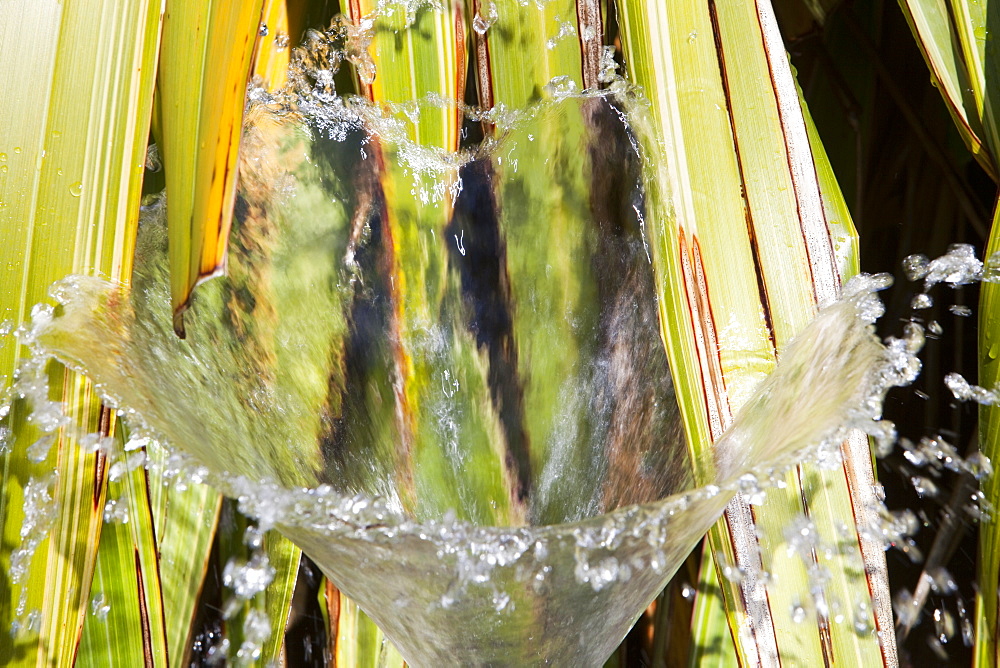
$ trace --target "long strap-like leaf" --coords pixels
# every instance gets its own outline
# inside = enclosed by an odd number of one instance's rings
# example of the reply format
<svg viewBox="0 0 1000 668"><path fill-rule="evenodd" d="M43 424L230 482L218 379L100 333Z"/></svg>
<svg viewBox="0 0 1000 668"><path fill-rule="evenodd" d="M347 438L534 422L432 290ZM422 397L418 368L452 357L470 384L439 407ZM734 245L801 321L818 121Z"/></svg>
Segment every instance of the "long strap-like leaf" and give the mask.
<svg viewBox="0 0 1000 668"><path fill-rule="evenodd" d="M836 293L842 277L856 270L856 238L821 152L815 155L769 2L619 3L626 67L651 100L653 121L661 135L665 169L652 187L651 226L655 231L666 338L688 434L697 458L719 434L790 338ZM732 633L743 663L843 661L860 665L896 662L888 608L872 608L870 588L878 588L875 601L888 601L883 557L853 533L838 535L838 524L865 524L863 483L871 478L871 458L864 438L845 448L848 476L803 467L787 480L787 489L770 491L763 506L754 509L741 497L730 506L725 522L710 534L718 567L739 568L744 574L739 584L723 580ZM795 517L811 521L822 543L840 546L836 557L787 555L782 531ZM817 568L830 574L809 623L793 622L793 610L806 603ZM858 635L850 624L835 624L830 605L865 611L872 633ZM858 577L856 564L864 564L873 577ZM762 570L773 576L769 584L758 579Z"/></svg>
<svg viewBox="0 0 1000 668"><path fill-rule="evenodd" d="M0 123L0 319L23 323L33 305L44 300L49 283L69 273L96 273L124 280L130 271L159 38L160 8L158 3L98 0L70 3L5 2L0 10L0 93L7 102ZM32 462L25 449L40 436L37 424L24 421L30 407L18 400L3 424L13 430L13 443L4 448L0 504L4 548L0 553L0 569L11 574L11 559L22 544L22 526L28 543L45 535L38 518L48 516L52 520L48 539L36 547L27 574L3 589L5 600L0 601L0 623L7 633L16 617L25 631L0 643L0 664L70 664L77 650L95 564L105 497L105 458L78 450L75 430L61 430L44 461ZM100 405L90 386L77 376L55 367L51 368L49 398L85 431L108 434L113 427L113 415L101 420ZM0 350L0 374L6 387L23 350L7 338ZM21 591L27 591L23 612L18 610ZM42 497L49 492L56 503L49 508ZM47 491L42 486L48 474L55 475ZM25 490L36 492L26 504Z"/></svg>

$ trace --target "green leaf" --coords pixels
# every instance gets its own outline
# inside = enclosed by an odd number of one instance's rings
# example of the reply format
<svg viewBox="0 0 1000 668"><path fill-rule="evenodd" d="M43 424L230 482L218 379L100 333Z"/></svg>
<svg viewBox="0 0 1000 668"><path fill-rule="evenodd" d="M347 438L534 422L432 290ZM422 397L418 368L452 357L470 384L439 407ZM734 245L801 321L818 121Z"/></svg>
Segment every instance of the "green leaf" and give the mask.
<svg viewBox="0 0 1000 668"><path fill-rule="evenodd" d="M44 300L49 284L70 272L99 274L121 280L129 277L159 36L160 10L156 3L95 0L66 4L51 2L7 2L0 23L0 91L10 111L0 116L0 319L24 323L33 305ZM104 501L104 458L79 451L75 438L87 432L110 433L114 416L103 413L87 382L53 365L48 372L50 396L81 428L61 430L46 459L37 464L27 459L26 450L40 435L37 426L25 421L30 406L17 400L3 424L13 430L14 442L2 455L2 495L0 499L4 549L0 551L0 570L10 574L11 555L21 545L25 486L55 470L51 491L59 508L46 540L35 551L28 576L19 584L5 583L0 604L0 627L12 628L22 587L28 592L24 614L39 613L34 631L0 644L0 661L6 664L67 663L74 657L89 599L90 584L95 567ZM7 338L0 350L0 383L7 387L23 350Z"/></svg>
<svg viewBox="0 0 1000 668"><path fill-rule="evenodd" d="M166 666L168 657L167 619L164 614L160 553L157 547L152 511L149 501L148 472L141 465L130 472L124 472L121 478L108 484L108 502L113 505L110 515L119 518L105 523L100 540L96 573L90 594L77 663L82 666L157 665ZM132 453L133 461L145 454L138 450ZM119 429L116 438L119 447L124 443Z"/></svg>
<svg viewBox="0 0 1000 668"><path fill-rule="evenodd" d="M175 313L175 330L183 332L182 312L196 283L223 272L236 189L238 153L246 88L255 41L258 35L263 0L241 2L168 0L165 4L162 50L158 79L162 127L160 149L171 199L169 213L172 305Z"/></svg>
<svg viewBox="0 0 1000 668"><path fill-rule="evenodd" d="M994 512L981 519L977 569L975 666L984 667L996 666L1000 660L1000 624L1000 603L997 576L1000 571L1000 525ZM984 282L981 289L979 331L979 385L993 389L1000 381L1000 289L996 282ZM983 454L995 463L1000 457L1000 409L995 406L981 406L979 420L980 447ZM995 475L989 475L980 484L987 503L995 507L1000 496L1000 483ZM1000 249L1000 206L994 212L991 234L985 256L990 257Z"/></svg>
<svg viewBox="0 0 1000 668"><path fill-rule="evenodd" d="M855 269L856 237L823 154L810 151L809 131L774 20L766 6L733 2L620 2L620 19L627 70L651 101L651 119L663 144L647 147L655 157L662 155L665 167L651 186L651 223L662 298L661 313L681 409L695 460L699 462L789 341L838 290L842 274ZM847 483L843 472L831 474L803 466L783 490L768 490L765 511L754 512L739 498L730 506L726 521L710 533L716 563L747 569L751 575L740 584L722 581L731 630L741 662L776 656L793 663L820 661L824 655L851 656L863 665L894 661L894 646L820 617L819 624L797 625L790 612L810 594L808 567L827 567L833 576L822 595L846 609L870 600L869 586L880 588L876 599L889 600L882 553L863 550L858 533L839 534L840 523L852 527L866 518L853 512L865 492ZM812 519L824 542L838 546L833 559L820 555L811 563L785 551L783 529L798 516ZM849 450L848 477L855 481L871 480L871 458L863 439ZM752 576L761 569L776 576L766 587ZM889 636L886 617L870 621Z"/></svg>
<svg viewBox="0 0 1000 668"><path fill-rule="evenodd" d="M401 668L406 665L396 649L375 624L355 603L336 588L329 580L325 580L325 586L321 587L319 594L321 606L326 618L333 666L349 666L359 668Z"/></svg>
<svg viewBox="0 0 1000 668"><path fill-rule="evenodd" d="M932 81L938 89L966 145L980 164L995 180L997 176L996 158L998 145L997 122L987 82L987 71L983 65L996 60L984 58L989 29L986 23L986 3L963 0L901 0L900 4L931 73ZM995 72L989 71L990 81L996 81Z"/></svg>

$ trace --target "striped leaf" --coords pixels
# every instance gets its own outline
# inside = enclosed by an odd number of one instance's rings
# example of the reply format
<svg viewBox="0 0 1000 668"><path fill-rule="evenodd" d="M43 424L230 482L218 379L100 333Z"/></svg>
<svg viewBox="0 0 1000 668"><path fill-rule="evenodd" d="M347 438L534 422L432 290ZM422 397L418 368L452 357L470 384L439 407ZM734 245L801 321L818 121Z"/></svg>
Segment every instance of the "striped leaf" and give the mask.
<svg viewBox="0 0 1000 668"><path fill-rule="evenodd" d="M175 318L175 330L184 333L182 311L187 306L192 288L201 280L223 272L236 188L238 148L242 125L243 105L255 41L258 35L263 0L243 2L191 2L172 0L165 3L163 38L157 88L161 108L159 145L171 199L170 215L171 295Z"/></svg>
<svg viewBox="0 0 1000 668"><path fill-rule="evenodd" d="M964 141L981 166L995 179L997 178L996 156L1000 138L997 129L996 93L991 91L986 81L995 81L998 65L986 57L987 38L990 31L987 25L987 3L965 0L905 0L900 3L931 73L932 80L941 93L945 103Z"/></svg>
<svg viewBox="0 0 1000 668"><path fill-rule="evenodd" d="M1000 592L997 579L1000 572L1000 529L995 512L980 521L980 537L977 568L975 665L982 667L997 666L1000 662ZM979 336L979 384L993 389L1000 381L1000 291L996 283L984 283L981 290ZM981 451L995 463L1000 456L1000 407L983 405L980 409L979 435ZM1000 207L995 207L991 233L986 252L988 258L1000 250ZM995 474L984 479L981 484L987 502L995 508L1000 500L1000 487Z"/></svg>
<svg viewBox="0 0 1000 668"><path fill-rule="evenodd" d="M130 272L160 25L160 5L148 2L85 1L74 3L7 2L0 11L0 91L12 111L0 117L0 320L22 323L33 305L44 300L49 284L72 271L126 279ZM20 546L23 525L30 539L44 535L43 527L24 524L33 512L55 512L37 497L26 506L25 489L40 490L46 475L53 476L47 488L59 511L52 517L47 539L38 544L25 577L4 587L0 624L7 631L16 620L32 628L0 644L0 661L5 664L70 663L75 656L90 598L105 500L106 458L77 449L76 438L90 431L108 435L114 427L113 414L103 412L87 381L56 366L48 367L49 398L80 426L59 430L47 456L35 463L43 453L28 455L28 447L40 437L38 422L26 422L29 406L17 400L3 424L14 433L4 450L1 512L5 550L0 553L0 569L11 574L11 552ZM0 349L0 374L6 387L24 351L8 339ZM21 591L27 592L23 614L18 610Z"/></svg>
<svg viewBox="0 0 1000 668"><path fill-rule="evenodd" d="M401 668L406 665L396 649L375 624L353 601L342 593L329 580L325 580L319 594L323 612L327 622L329 651L331 658L330 665L363 668Z"/></svg>
<svg viewBox="0 0 1000 668"><path fill-rule="evenodd" d="M77 663L82 666L168 665L168 619L165 615L160 564L153 519L149 502L147 472L140 466L115 481L109 482L107 515L111 521L106 521L100 539L96 574L91 589ZM123 443L120 427L116 438L120 447Z"/></svg>
<svg viewBox="0 0 1000 668"><path fill-rule="evenodd" d="M791 338L837 291L842 278L856 270L856 238L823 153L811 149L809 131L769 3L624 3L619 3L626 67L651 100L651 119L664 141L661 147L666 168L651 187L655 204L650 214L662 294L661 313L681 410L696 460L716 439ZM745 570L742 582L723 581L731 632L742 662L807 662L829 657L861 665L895 661L887 608L871 614L870 588L879 590L874 599L888 601L883 556L862 542L853 527L870 519L860 514L873 463L864 438L845 447L847 476L803 467L788 478L785 490L769 490L763 510L755 511L740 497L731 504L725 521L710 534L717 566ZM837 549L803 558L785 551L783 531L796 518L809 518L825 543ZM809 569L825 568L831 576L821 594L830 610L819 610L806 624L793 622L793 610L807 602L810 585ZM833 623L833 609L854 610L856 606L867 614L872 633L858 634L852 625ZM767 584L754 575L764 570L773 577Z"/></svg>

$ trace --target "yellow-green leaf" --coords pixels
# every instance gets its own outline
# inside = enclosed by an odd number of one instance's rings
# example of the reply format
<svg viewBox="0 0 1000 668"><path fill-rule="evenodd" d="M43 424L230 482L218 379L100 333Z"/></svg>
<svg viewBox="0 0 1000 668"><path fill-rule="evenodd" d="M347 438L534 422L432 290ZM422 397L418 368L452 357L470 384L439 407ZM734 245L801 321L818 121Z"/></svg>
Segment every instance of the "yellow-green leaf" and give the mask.
<svg viewBox="0 0 1000 668"><path fill-rule="evenodd" d="M238 152L246 88L255 41L258 35L263 0L188 2L184 0L168 0L165 7L158 88L161 110L162 134L160 148L170 200L168 218L171 265L171 294L177 332L183 333L183 312L195 283L223 272L235 197Z"/></svg>
<svg viewBox="0 0 1000 668"><path fill-rule="evenodd" d="M696 462L700 461L786 345L822 305L835 298L843 272L853 270L856 239L838 190L832 188L824 155L811 152L809 133L776 24L766 3L692 2L619 3L626 67L651 100L651 118L663 143L649 148L666 166L650 187L652 229L663 298L660 303L666 339L684 420ZM726 520L711 533L715 559L721 568L738 567L747 573L741 583L722 580L734 640L741 662L774 659L803 664L833 655L861 666L894 659L887 619L871 613L869 587L879 587L877 598L888 599L881 554L863 550L858 533L838 534L840 522L852 527L866 518L854 512L861 492L845 481L845 475L804 467L787 479L787 489L769 490L764 512L754 512L741 496L730 505ZM810 596L810 569L827 568L831 574L822 596L852 610L861 596L871 628L885 631L881 645L874 633L858 635L850 625L833 625L821 611L815 624L799 625L792 621L792 612ZM836 556L804 559L785 550L783 529L795 520L812 521L824 543L837 544ZM849 447L850 465L871 477L871 458L862 438L860 447ZM775 577L766 585L755 575L763 571Z"/></svg>
<svg viewBox="0 0 1000 668"><path fill-rule="evenodd" d="M135 234L160 28L160 7L157 3L87 0L80 2L5 2L0 10L0 91L7 111L0 118L0 321L25 322L33 305L44 300L50 283L70 273L100 274L124 281L128 278ZM78 450L75 438L85 432L110 432L114 417L102 411L89 383L57 366L49 367L50 396L80 427L61 430L43 462L29 461L26 449L40 436L37 425L25 421L30 406L16 401L3 426L13 429L14 443L4 451L1 505L4 549L0 554L0 570L10 573L11 554L21 543L25 486L55 471L50 490L60 509L45 540L36 548L26 579L4 590L6 599L0 602L0 625L9 630L16 617L34 628L0 645L0 663L70 663L77 649L95 565L104 501L104 458ZM7 338L0 349L0 382L7 386L23 350ZM17 611L21 589L27 592L23 614Z"/></svg>

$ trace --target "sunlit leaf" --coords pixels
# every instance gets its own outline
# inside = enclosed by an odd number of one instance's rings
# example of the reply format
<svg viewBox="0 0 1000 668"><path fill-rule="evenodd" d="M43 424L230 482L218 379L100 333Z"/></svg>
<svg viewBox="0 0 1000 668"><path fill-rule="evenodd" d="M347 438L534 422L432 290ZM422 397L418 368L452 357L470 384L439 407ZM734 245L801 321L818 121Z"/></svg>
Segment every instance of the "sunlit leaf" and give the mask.
<svg viewBox="0 0 1000 668"><path fill-rule="evenodd" d="M684 421L696 459L725 428L750 391L769 370L787 342L838 289L843 272L856 270L856 238L823 154L811 152L808 130L773 17L764 3L621 3L620 8L626 67L651 100L653 120L665 142L661 148L667 168L654 185L650 216L663 295L661 312ZM754 512L742 497L731 504L726 521L711 534L716 564L740 567L748 572L740 584L723 580L732 636L743 662L775 656L794 663L815 660L824 655L851 656L861 663L893 662L894 648L873 636L859 637L850 626L830 624L820 612L818 625L799 625L792 621L793 611L810 589L809 562L785 550L783 531L796 518L809 518L824 543L832 541L843 549L835 559L815 562L833 573L823 595L849 606L859 597L869 601L871 584L885 585L882 554L862 551L859 537L837 534L839 523L853 515L852 490L841 473L829 474L804 466L784 490L769 490L763 511ZM871 471L871 457L863 440L849 451L856 469ZM762 570L781 576L766 586L753 575ZM859 577L856 565L866 558L874 577ZM886 629L890 619L871 617L872 628ZM888 599L887 588L875 598Z"/></svg>
<svg viewBox="0 0 1000 668"><path fill-rule="evenodd" d="M192 2L173 0L166 2L158 83L162 126L161 153L171 200L169 211L172 301L177 332L183 333L183 312L195 283L224 270L229 231L231 226L237 176L237 161L245 94L255 41L258 35L263 0Z"/></svg>
<svg viewBox="0 0 1000 668"><path fill-rule="evenodd" d="M0 94L14 112L0 115L0 320L22 323L33 305L44 300L50 283L72 271L126 279L130 271L159 35L160 9L156 3L95 1L65 4L53 2L7 2L0 11ZM59 509L46 539L36 548L27 577L4 588L5 601L0 602L0 624L7 632L14 622L29 629L0 644L0 663L69 663L74 655L87 609L105 498L105 458L78 450L75 438L87 432L110 433L114 416L102 410L88 383L58 367L49 368L49 397L80 426L60 430L43 462L29 461L26 449L40 437L37 423L25 422L29 406L17 400L3 425L13 430L13 442L4 448L0 515L3 519L2 571L10 574L12 553L21 545L25 486L41 484L46 474L55 476L49 488ZM23 350L6 337L0 350L0 382L7 387ZM27 527L30 539L45 529ZM18 599L26 591L23 610Z"/></svg>

